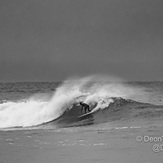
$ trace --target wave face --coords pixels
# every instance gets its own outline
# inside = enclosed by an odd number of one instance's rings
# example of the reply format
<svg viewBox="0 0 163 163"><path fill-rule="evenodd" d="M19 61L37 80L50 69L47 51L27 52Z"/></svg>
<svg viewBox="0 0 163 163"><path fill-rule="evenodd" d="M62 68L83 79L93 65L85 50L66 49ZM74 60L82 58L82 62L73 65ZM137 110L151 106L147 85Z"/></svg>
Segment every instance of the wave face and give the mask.
<svg viewBox="0 0 163 163"><path fill-rule="evenodd" d="M11 101L6 101L0 104L0 128L18 127L41 126L49 126L60 127L75 126L95 124L115 121L123 119L142 118L159 117L163 115L162 106L158 106L153 104L150 104L143 102L134 101L136 96L142 94L141 89L132 86L124 83L120 80L102 76L89 76L91 77L80 78L76 78L68 80L64 82L57 88L52 96L43 95L37 96L37 99L34 97L24 100L20 100L15 102ZM81 117L81 107L79 104L81 101L88 104L92 110L90 115L85 116Z"/></svg>
<svg viewBox="0 0 163 163"><path fill-rule="evenodd" d="M97 124L104 123L110 123L119 122L121 123L127 121L134 122L142 120L144 121L153 120L162 120L163 116L163 106L159 105L155 105L147 103L142 103L131 100L127 100L122 98L115 97L113 98L109 98L98 102L91 105L92 111L91 113L84 116L79 116L81 115L80 108L78 103L74 104L70 110L64 112L60 117L53 121L43 124L46 126L53 126L53 125L61 127L68 127L81 126ZM103 103L103 105L100 104Z"/></svg>

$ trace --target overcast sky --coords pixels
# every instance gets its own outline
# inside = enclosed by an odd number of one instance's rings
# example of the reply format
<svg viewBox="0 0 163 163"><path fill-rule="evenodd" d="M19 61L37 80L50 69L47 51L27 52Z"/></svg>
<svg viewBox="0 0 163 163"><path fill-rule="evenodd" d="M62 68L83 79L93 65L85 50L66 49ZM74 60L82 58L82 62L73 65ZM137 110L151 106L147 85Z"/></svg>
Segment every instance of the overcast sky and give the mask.
<svg viewBox="0 0 163 163"><path fill-rule="evenodd" d="M118 76L128 80L163 80L163 0L0 0L0 81L48 80L53 80L64 79L75 74L79 75L99 73L104 73Z"/></svg>

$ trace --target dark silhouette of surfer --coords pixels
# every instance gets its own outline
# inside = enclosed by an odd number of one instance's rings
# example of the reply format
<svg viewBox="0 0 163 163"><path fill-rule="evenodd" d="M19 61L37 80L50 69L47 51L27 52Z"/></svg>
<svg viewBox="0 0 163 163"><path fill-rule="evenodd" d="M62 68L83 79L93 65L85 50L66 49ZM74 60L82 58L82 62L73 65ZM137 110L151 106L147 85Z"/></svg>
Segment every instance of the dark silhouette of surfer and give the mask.
<svg viewBox="0 0 163 163"><path fill-rule="evenodd" d="M89 105L85 103L81 102L80 103L81 107L82 105L81 112L82 113L84 108L85 112L86 113L87 113L87 109L89 113L91 111Z"/></svg>

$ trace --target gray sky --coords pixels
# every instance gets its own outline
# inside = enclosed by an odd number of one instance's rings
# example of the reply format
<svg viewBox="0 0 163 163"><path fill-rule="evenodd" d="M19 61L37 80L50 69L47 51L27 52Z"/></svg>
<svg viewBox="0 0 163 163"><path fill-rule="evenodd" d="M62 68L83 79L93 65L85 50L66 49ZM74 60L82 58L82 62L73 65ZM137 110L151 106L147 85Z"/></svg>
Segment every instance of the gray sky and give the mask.
<svg viewBox="0 0 163 163"><path fill-rule="evenodd" d="M163 80L163 0L0 0L0 81L12 81L35 80L52 80L63 79L72 75L101 73L112 74L130 80Z"/></svg>

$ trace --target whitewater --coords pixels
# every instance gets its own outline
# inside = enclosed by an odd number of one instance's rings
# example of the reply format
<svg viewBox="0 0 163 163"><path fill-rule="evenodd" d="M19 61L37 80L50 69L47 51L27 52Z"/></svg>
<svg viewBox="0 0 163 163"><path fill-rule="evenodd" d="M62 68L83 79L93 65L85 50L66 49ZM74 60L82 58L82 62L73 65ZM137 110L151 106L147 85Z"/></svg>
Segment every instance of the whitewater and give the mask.
<svg viewBox="0 0 163 163"><path fill-rule="evenodd" d="M29 92L29 83L22 83L24 84L21 89L20 86L16 85L17 89L12 92L10 86L10 91L2 91L2 87L6 84L1 84L1 91L0 116L0 128L3 129L7 128L28 127L37 126L53 122L53 126L57 127L55 122L60 123L61 121L67 123L71 122L75 127L77 123L81 125L83 119L77 118L81 115L79 102L83 102L89 105L92 110L92 114L88 117L84 117L84 120L89 119L89 125L91 120L92 121L96 122L97 120L101 122L106 122L113 119L114 115L110 112L114 105L114 111L118 109L127 108L126 104L133 108L142 106L150 108L153 107L157 107L158 111L162 114L162 100L155 98L151 99L154 95L150 91L146 91L146 87L142 83L136 84L129 84L122 80L118 79L114 77L94 75L95 76L91 76L79 78L72 78L64 81L56 87L54 91L47 91L50 87L45 86L45 83L39 85L40 89L44 86L46 91L33 91ZM104 119L104 115L99 118L95 118L100 116L100 114L108 114L107 118L103 121L100 119ZM162 98L162 92L159 92L159 97ZM13 93L12 98L9 98L10 93ZM148 113L149 111L153 112L154 110L148 109ZM18 98L14 98L14 96L18 96ZM24 93L27 96L23 97ZM120 116L120 119L125 117ZM136 110L134 114L137 114ZM127 116L131 116L126 113ZM121 115L123 113L118 113ZM93 118L90 116L94 116ZM12 85L11 83L8 84Z"/></svg>

